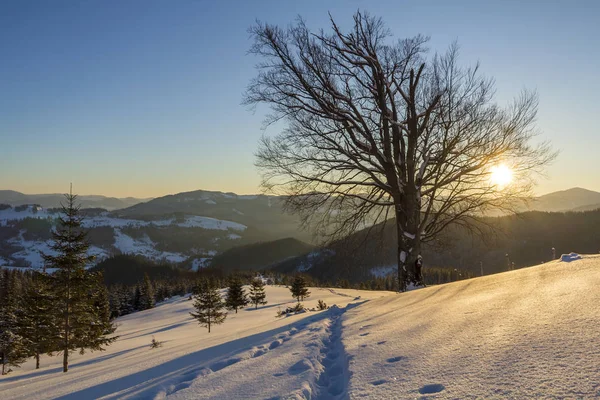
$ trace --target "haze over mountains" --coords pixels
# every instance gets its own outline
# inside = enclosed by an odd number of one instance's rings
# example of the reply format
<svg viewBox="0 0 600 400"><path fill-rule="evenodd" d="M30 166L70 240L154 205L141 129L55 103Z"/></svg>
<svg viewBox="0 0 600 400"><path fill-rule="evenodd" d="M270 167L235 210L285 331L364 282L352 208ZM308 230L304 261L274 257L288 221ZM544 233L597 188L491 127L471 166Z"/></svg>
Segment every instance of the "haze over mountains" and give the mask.
<svg viewBox="0 0 600 400"><path fill-rule="evenodd" d="M92 252L99 261L118 254L137 254L157 262L171 263L186 269L197 269L212 266L226 270L276 267L285 272L296 271L310 272L323 279L335 280L343 267L349 279L362 279L393 271L393 247L390 243L392 232L383 232L384 237L376 236L361 244L361 256L357 257L345 251L347 244L334 244L331 252L319 252L310 233L300 229L298 218L283 211L281 197L262 195L246 195L198 190L161 197L144 201L140 199L119 199L100 196L80 196ZM489 272L503 265L505 252L515 253L513 257L521 266L544 260L550 247L564 245L557 251L571 251L569 242L565 236L576 237L582 232L562 230L552 233L556 227L568 224L563 214L542 215L529 213L526 218L537 218L536 231L527 231L529 224L513 217L503 217L495 221L511 234L513 242L505 241L493 245L475 244L462 231L452 234L454 242L449 250L439 251L431 248L427 257L428 265L468 268L479 265L479 260L485 260ZM49 252L47 242L58 212L54 208L61 202L61 194L29 195L5 190L0 192L0 266L42 268L41 252ZM575 188L541 196L530 203L529 209L543 212L588 211L600 208L600 193L580 188ZM593 234L578 242L596 252L596 239ZM595 218L596 212L578 218Z"/></svg>
<svg viewBox="0 0 600 400"><path fill-rule="evenodd" d="M64 194L25 194L11 190L0 190L0 204L8 204L14 206L26 204L37 204L44 208L50 208L59 207L64 198ZM100 195L81 195L77 197L83 208L103 208L110 211L111 210L126 208L145 201L151 200L151 198L141 199L131 197L121 198L108 197Z"/></svg>

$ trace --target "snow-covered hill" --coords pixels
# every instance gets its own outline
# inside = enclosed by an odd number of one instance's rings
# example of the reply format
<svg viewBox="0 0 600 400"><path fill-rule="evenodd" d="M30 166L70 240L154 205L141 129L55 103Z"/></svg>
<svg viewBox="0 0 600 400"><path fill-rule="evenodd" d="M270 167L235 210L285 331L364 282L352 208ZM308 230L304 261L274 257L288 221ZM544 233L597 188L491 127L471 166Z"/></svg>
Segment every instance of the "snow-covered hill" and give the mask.
<svg viewBox="0 0 600 400"><path fill-rule="evenodd" d="M129 254L142 255L152 260L179 263L188 261L193 266L197 259L215 254L220 245L219 241L235 243L242 238L247 227L240 223L197 215L184 215L177 217L168 217L146 220L130 218L121 218L102 210L83 210L86 215L82 225L91 232L89 236L91 243L90 254L96 255L98 262L114 254ZM54 209L50 210L37 206L29 205L20 207L11 207L0 209L0 237L3 241L0 245L0 266L27 266L38 269L43 267L42 252L52 254L48 244L51 230L60 214ZM181 246L175 251L170 250L173 246L169 239L170 234L183 232L193 244L188 246ZM164 238L161 243L152 239L149 234L159 238ZM193 236L200 236L201 240L193 241Z"/></svg>
<svg viewBox="0 0 600 400"><path fill-rule="evenodd" d="M584 399L600 397L599 348L600 336L600 256L587 256L571 263L553 262L530 268L397 294L386 292L361 292L350 290L311 289L313 293L307 305L313 307L319 298L338 306L322 312L311 312L282 319L273 318L278 306L284 307L291 300L287 288L267 287L269 305L255 310L248 309L228 316L228 320L209 334L188 316L192 304L184 299L175 299L154 309L118 318L120 339L105 352L74 357L71 370L66 374L60 372L61 357L43 358L41 370L34 371L30 362L20 371L0 379L0 394L7 399L51 398L66 399L116 398L171 399L340 399L553 398ZM165 343L162 348L150 350L149 345L152 336Z"/></svg>

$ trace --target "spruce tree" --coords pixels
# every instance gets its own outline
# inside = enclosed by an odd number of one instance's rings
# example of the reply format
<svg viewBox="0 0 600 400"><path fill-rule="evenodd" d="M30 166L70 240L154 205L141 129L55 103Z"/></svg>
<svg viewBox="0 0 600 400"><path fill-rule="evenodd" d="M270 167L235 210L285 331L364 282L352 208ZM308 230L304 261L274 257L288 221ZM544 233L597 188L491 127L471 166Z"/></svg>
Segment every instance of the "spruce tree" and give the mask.
<svg viewBox="0 0 600 400"><path fill-rule="evenodd" d="M224 312L225 305L217 288L207 283L203 283L198 289L198 294L194 296L195 300L193 305L196 310L196 313L190 313L191 316L198 320L200 325L208 328L208 332L210 333L212 325L221 324L225 321L227 314L225 310Z"/></svg>
<svg viewBox="0 0 600 400"><path fill-rule="evenodd" d="M108 289L103 283L102 273L96 271L91 278L96 280L97 289L90 293L90 298L94 308L94 319L90 327L91 337L100 337L114 333L117 327L112 322L112 320ZM119 337L118 336L110 338L114 341Z"/></svg>
<svg viewBox="0 0 600 400"><path fill-rule="evenodd" d="M133 295L132 304L133 310L138 311L142 309L141 306L141 301L142 293L141 295L142 290L141 289L140 284L137 284L134 290Z"/></svg>
<svg viewBox="0 0 600 400"><path fill-rule="evenodd" d="M76 201L77 196L70 193L65 196L67 204L62 206L62 214L59 218L59 223L56 229L52 234L53 240L50 246L56 255L44 254L44 259L47 267L57 269L53 276L53 291L56 299L55 306L57 322L59 326L59 348L63 353L63 372L68 372L68 358L71 351L78 350L82 353L87 349L93 350L101 350L116 339L103 336L106 329L98 329L97 325L104 317L96 305L97 298L94 294L102 289L102 285L94 274L87 271L85 267L92 261L94 257L86 255L89 245L86 240L86 233L82 228L82 221Z"/></svg>
<svg viewBox="0 0 600 400"><path fill-rule="evenodd" d="M149 309L154 308L155 304L155 300L154 289L149 277L146 272L144 275L144 281L140 287L139 310L145 310Z"/></svg>
<svg viewBox="0 0 600 400"><path fill-rule="evenodd" d="M2 277L0 280L0 363L2 366L1 374L4 375L10 372L10 367L17 367L26 360L28 354L25 340L21 334L18 318L18 311L21 305L21 286L16 273L12 273L7 270L0 270Z"/></svg>
<svg viewBox="0 0 600 400"><path fill-rule="evenodd" d="M255 309L257 309L259 304L262 305L268 304L267 303L266 299L265 286L262 279L255 278L251 283L249 297L251 303L255 305Z"/></svg>
<svg viewBox="0 0 600 400"><path fill-rule="evenodd" d="M34 273L30 282L24 292L23 304L19 312L19 320L21 332L27 347L28 353L36 359L36 369L40 368L40 354L51 354L55 349L59 336L57 320L54 310L55 298L52 292L52 277L48 275L37 272Z"/></svg>
<svg viewBox="0 0 600 400"><path fill-rule="evenodd" d="M298 303L299 303L310 296L310 292L308 291L305 279L302 275L296 275L291 285L290 290L293 297L297 299Z"/></svg>
<svg viewBox="0 0 600 400"><path fill-rule="evenodd" d="M226 297L225 306L230 310L234 310L237 314L238 309L245 307L248 303L247 295L246 294L241 281L238 277L231 277L229 280L229 285Z"/></svg>

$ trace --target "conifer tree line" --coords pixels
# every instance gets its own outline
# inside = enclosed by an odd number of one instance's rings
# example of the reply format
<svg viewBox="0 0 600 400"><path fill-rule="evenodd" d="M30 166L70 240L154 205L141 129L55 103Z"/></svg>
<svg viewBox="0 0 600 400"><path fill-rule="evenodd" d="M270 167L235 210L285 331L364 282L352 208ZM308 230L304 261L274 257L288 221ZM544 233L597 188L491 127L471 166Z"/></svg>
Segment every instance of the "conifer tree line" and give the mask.
<svg viewBox="0 0 600 400"><path fill-rule="evenodd" d="M27 273L5 270L0 270L0 362L2 366L2 374L9 373L12 367L17 367L30 357L36 358L36 368L39 368L40 355L62 353L63 359L63 372L67 372L69 355L74 351L80 352L102 350L117 338L111 335L116 329L111 321L108 294L100 273L88 271L86 267L92 259L87 253L88 245L85 232L82 228L79 207L75 204L76 196L70 193L66 197L57 229L52 234L53 238L50 244L53 254L44 254L45 267L53 269L53 274L39 272Z"/></svg>

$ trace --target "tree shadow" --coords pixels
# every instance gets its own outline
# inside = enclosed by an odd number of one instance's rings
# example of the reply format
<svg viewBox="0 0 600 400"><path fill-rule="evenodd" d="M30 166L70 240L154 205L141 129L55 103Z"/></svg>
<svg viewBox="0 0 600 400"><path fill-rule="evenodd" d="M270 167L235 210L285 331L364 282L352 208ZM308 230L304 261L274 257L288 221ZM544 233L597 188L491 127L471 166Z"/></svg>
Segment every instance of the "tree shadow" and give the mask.
<svg viewBox="0 0 600 400"><path fill-rule="evenodd" d="M250 349L256 345L273 340L275 336L293 328L300 329L307 325L329 317L329 313L319 313L303 319L274 329L224 343L208 348L197 351L141 371L126 376L101 383L57 398L57 400L70 400L100 398L115 399L134 394L138 395L142 392L157 391L169 383L192 380L201 375L204 368L208 368L219 360Z"/></svg>
<svg viewBox="0 0 600 400"><path fill-rule="evenodd" d="M249 311L257 311L265 309L272 308L285 305L294 303L294 301L289 301L291 302L283 302L274 304L264 305L266 306L261 306L257 309L254 308L254 306L249 306L249 307L244 309L244 311L248 312Z"/></svg>
<svg viewBox="0 0 600 400"><path fill-rule="evenodd" d="M103 356L80 362L77 362L69 365L69 370L74 370L84 366L91 365L99 362L108 360L128 353L145 347L150 347L149 344L128 349L113 353L107 354ZM63 368L62 366L54 368L46 368L38 370L35 370L16 375L12 377L4 378L0 381L2 383L8 383L24 379L29 379L56 373L62 372Z"/></svg>

